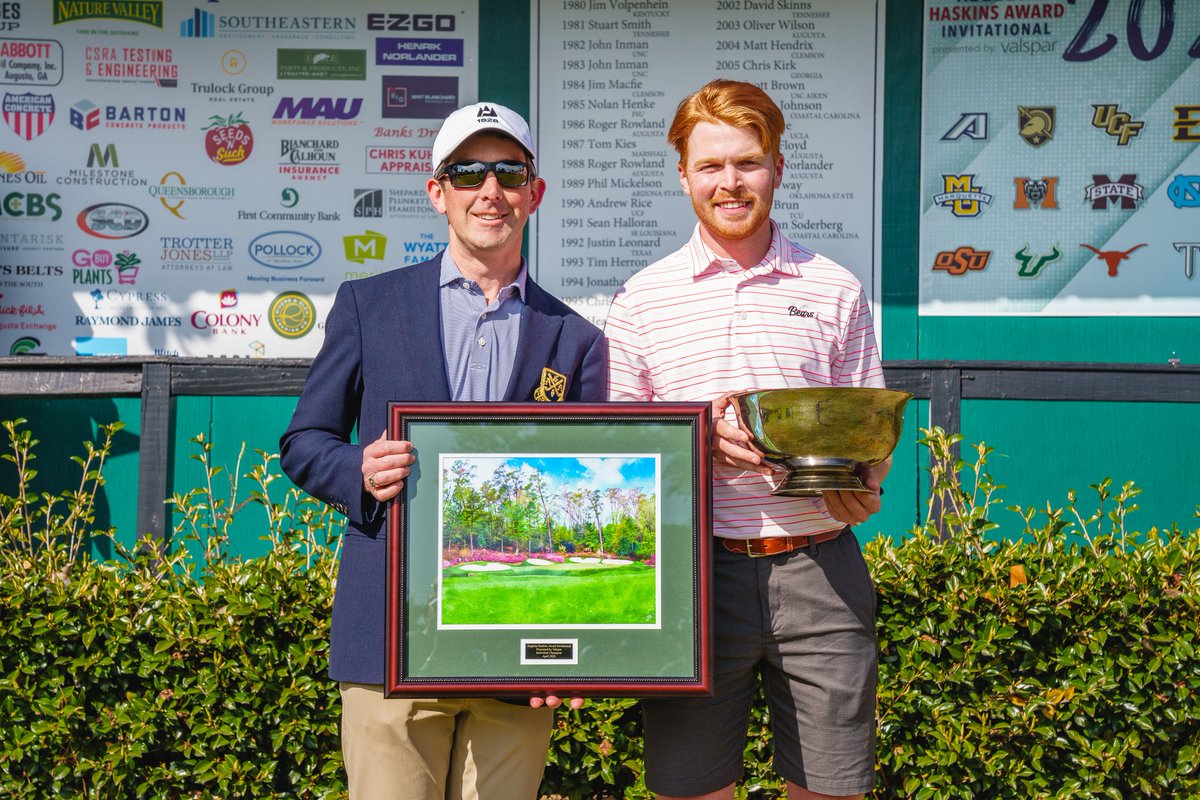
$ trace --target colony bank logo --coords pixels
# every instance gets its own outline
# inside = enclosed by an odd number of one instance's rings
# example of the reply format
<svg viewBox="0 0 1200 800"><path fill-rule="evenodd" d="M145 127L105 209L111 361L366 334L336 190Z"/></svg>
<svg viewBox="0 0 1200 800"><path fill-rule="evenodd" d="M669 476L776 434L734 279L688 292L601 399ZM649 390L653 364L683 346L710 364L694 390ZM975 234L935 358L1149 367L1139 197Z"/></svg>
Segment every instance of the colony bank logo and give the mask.
<svg viewBox="0 0 1200 800"><path fill-rule="evenodd" d="M1116 205L1125 210L1133 210L1144 198L1144 187L1136 182L1137 174L1124 174L1114 182L1106 175L1094 174L1093 183L1085 188L1085 201L1091 203L1093 210L1103 210Z"/></svg>
<svg viewBox="0 0 1200 800"><path fill-rule="evenodd" d="M145 231L148 226L148 217L142 210L131 205L119 203L103 203L90 206L81 211L76 218L79 229L92 236L105 239L120 239L134 237Z"/></svg>
<svg viewBox="0 0 1200 800"><path fill-rule="evenodd" d="M238 304L238 298L235 290L225 290L221 292L219 301L220 309L215 311L207 309L194 310L190 317L191 326L197 330L209 332L213 335L247 335L262 325L262 315L235 310Z"/></svg>
<svg viewBox="0 0 1200 800"><path fill-rule="evenodd" d="M1015 210L1027 210L1035 207L1043 209L1057 209L1056 195L1057 177L1043 177L1039 180L1025 177L1015 177L1014 181L1016 188L1016 197L1013 206Z"/></svg>
<svg viewBox="0 0 1200 800"><path fill-rule="evenodd" d="M6 92L3 99L2 108L3 119L10 129L27 141L32 141L46 131L52 123L55 115L55 103L52 94L39 94L28 92L19 94Z"/></svg>
<svg viewBox="0 0 1200 800"><path fill-rule="evenodd" d="M942 251L936 254L933 264L932 269L936 271L943 271L955 276L960 276L970 271L980 271L986 268L991 256L991 251L982 251L970 246L961 246L952 251Z"/></svg>
<svg viewBox="0 0 1200 800"><path fill-rule="evenodd" d="M123 0L119 2L104 0L54 0L52 22L55 25L86 19L107 19L137 22L162 29L163 24L163 0Z"/></svg>
<svg viewBox="0 0 1200 800"><path fill-rule="evenodd" d="M941 141L957 141L964 137L968 139L982 141L988 139L988 114L980 112L967 112L961 114L958 120L941 137Z"/></svg>
<svg viewBox="0 0 1200 800"><path fill-rule="evenodd" d="M31 39L6 39L0 39L0 66L2 70L0 84L54 86L62 82L63 49L61 43L55 40ZM0 7L11 5L10 3L0 3Z"/></svg>
<svg viewBox="0 0 1200 800"><path fill-rule="evenodd" d="M363 102L361 98L304 97L300 98L282 97L279 102L273 115L273 124L313 124L336 125L358 125L356 119L360 114Z"/></svg>
<svg viewBox="0 0 1200 800"><path fill-rule="evenodd" d="M1118 110L1118 104L1092 104L1094 112L1091 125L1118 139L1118 146L1127 146L1131 139L1139 135L1145 125L1145 121L1135 121L1130 114Z"/></svg>
<svg viewBox="0 0 1200 800"><path fill-rule="evenodd" d="M1148 246L1144 243L1140 243L1125 251L1102 251L1088 244L1080 244L1080 246L1097 254L1097 260L1103 261L1107 267L1107 274L1111 277L1118 277L1118 266L1121 261L1129 259L1131 253L1142 247Z"/></svg>
<svg viewBox="0 0 1200 800"><path fill-rule="evenodd" d="M1014 259L1019 263L1018 275L1021 277L1036 278L1045 267L1061 259L1062 253L1056 241L1049 254L1039 254L1031 253L1028 244L1014 254Z"/></svg>
<svg viewBox="0 0 1200 800"><path fill-rule="evenodd" d="M944 191L933 196L934 205L947 207L955 217L974 217L979 215L985 206L991 203L992 195L983 192L981 187L974 185L975 175L969 174L959 175L943 174Z"/></svg>
<svg viewBox="0 0 1200 800"><path fill-rule="evenodd" d="M305 234L292 231L273 231L261 235L252 240L248 248L249 255L259 265L273 269L299 269L315 263L320 257L322 250L318 241Z"/></svg>

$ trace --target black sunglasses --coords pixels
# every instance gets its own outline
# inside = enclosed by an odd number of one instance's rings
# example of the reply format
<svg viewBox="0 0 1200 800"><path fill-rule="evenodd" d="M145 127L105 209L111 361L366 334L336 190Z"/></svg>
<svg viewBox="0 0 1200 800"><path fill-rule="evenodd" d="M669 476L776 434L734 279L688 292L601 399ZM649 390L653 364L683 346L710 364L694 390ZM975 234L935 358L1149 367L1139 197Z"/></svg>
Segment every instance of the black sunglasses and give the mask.
<svg viewBox="0 0 1200 800"><path fill-rule="evenodd" d="M435 176L435 179L448 178L451 186L457 188L473 188L483 184L489 172L494 172L498 183L505 188L518 188L528 184L531 176L531 169L525 162L511 160L503 160L495 162L471 161L456 162L443 166Z"/></svg>

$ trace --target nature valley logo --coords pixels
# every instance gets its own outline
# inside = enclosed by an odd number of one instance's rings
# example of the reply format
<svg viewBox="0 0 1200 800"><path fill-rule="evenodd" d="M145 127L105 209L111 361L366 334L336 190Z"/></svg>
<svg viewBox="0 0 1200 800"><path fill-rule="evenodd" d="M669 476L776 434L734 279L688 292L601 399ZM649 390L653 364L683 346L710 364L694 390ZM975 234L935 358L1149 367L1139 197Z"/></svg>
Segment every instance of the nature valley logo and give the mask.
<svg viewBox="0 0 1200 800"><path fill-rule="evenodd" d="M52 22L56 25L83 19L110 19L131 21L153 26L161 29L163 25L163 0L128 0L121 2L114 0L56 0L53 5L53 17Z"/></svg>

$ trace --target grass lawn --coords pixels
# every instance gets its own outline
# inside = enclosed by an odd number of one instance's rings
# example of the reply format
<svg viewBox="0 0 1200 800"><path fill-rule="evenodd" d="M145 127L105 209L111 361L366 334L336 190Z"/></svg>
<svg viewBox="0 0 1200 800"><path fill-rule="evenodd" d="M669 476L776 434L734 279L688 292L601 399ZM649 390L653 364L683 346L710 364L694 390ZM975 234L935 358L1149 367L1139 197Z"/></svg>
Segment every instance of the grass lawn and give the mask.
<svg viewBox="0 0 1200 800"><path fill-rule="evenodd" d="M549 566L518 566L502 572L468 572L456 567L444 570L442 590L442 624L494 624L573 624L649 624L655 622L655 569L637 563L624 566L607 566L568 563Z"/></svg>

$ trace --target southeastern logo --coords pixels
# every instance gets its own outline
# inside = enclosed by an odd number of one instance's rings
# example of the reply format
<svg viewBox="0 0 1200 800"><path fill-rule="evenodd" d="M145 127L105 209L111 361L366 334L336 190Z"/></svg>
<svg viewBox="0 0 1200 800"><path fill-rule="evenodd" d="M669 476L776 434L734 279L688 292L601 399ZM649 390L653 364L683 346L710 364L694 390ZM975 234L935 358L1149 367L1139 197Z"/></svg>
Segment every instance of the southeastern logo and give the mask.
<svg viewBox="0 0 1200 800"><path fill-rule="evenodd" d="M282 337L289 339L301 338L306 335L313 329L316 319L316 309L311 300L301 292L288 291L278 295L269 306L269 320L271 328Z"/></svg>
<svg viewBox="0 0 1200 800"><path fill-rule="evenodd" d="M383 234L368 230L362 235L343 237L345 259L355 263L362 264L367 260L383 260L385 256L387 239Z"/></svg>
<svg viewBox="0 0 1200 800"><path fill-rule="evenodd" d="M123 0L119 2L108 2L101 0L54 0L52 23L56 25L83 19L110 19L137 22L162 29L162 0Z"/></svg>
<svg viewBox="0 0 1200 800"><path fill-rule="evenodd" d="M76 218L79 229L92 236L105 239L119 239L137 236L148 228L148 217L142 210L131 205L119 203L102 203L90 206L81 211Z"/></svg>
<svg viewBox="0 0 1200 800"><path fill-rule="evenodd" d="M979 215L985 205L989 205L993 196L983 192L981 187L974 185L975 175L971 174L957 175L943 174L944 189L942 193L934 195L933 200L936 205L948 208L955 217L974 217Z"/></svg>
<svg viewBox="0 0 1200 800"><path fill-rule="evenodd" d="M1056 114L1056 106L1038 106L1024 107L1018 106L1018 131L1021 138L1033 147L1039 147L1053 138Z"/></svg>
<svg viewBox="0 0 1200 800"><path fill-rule="evenodd" d="M309 266L319 259L322 251L319 242L306 234L290 231L273 231L261 235L252 240L248 249L250 257L258 264L273 269L297 269Z"/></svg>
<svg viewBox="0 0 1200 800"><path fill-rule="evenodd" d="M981 251L969 246L962 246L952 251L942 251L936 254L933 264L933 270L943 270L954 276L960 276L970 271L980 271L986 268L991 256L991 251Z"/></svg>
<svg viewBox="0 0 1200 800"><path fill-rule="evenodd" d="M1094 111L1091 125L1118 139L1118 146L1127 146L1132 138L1138 136L1145 125L1145 121L1135 121L1130 114L1118 110L1118 104L1092 104Z"/></svg>

